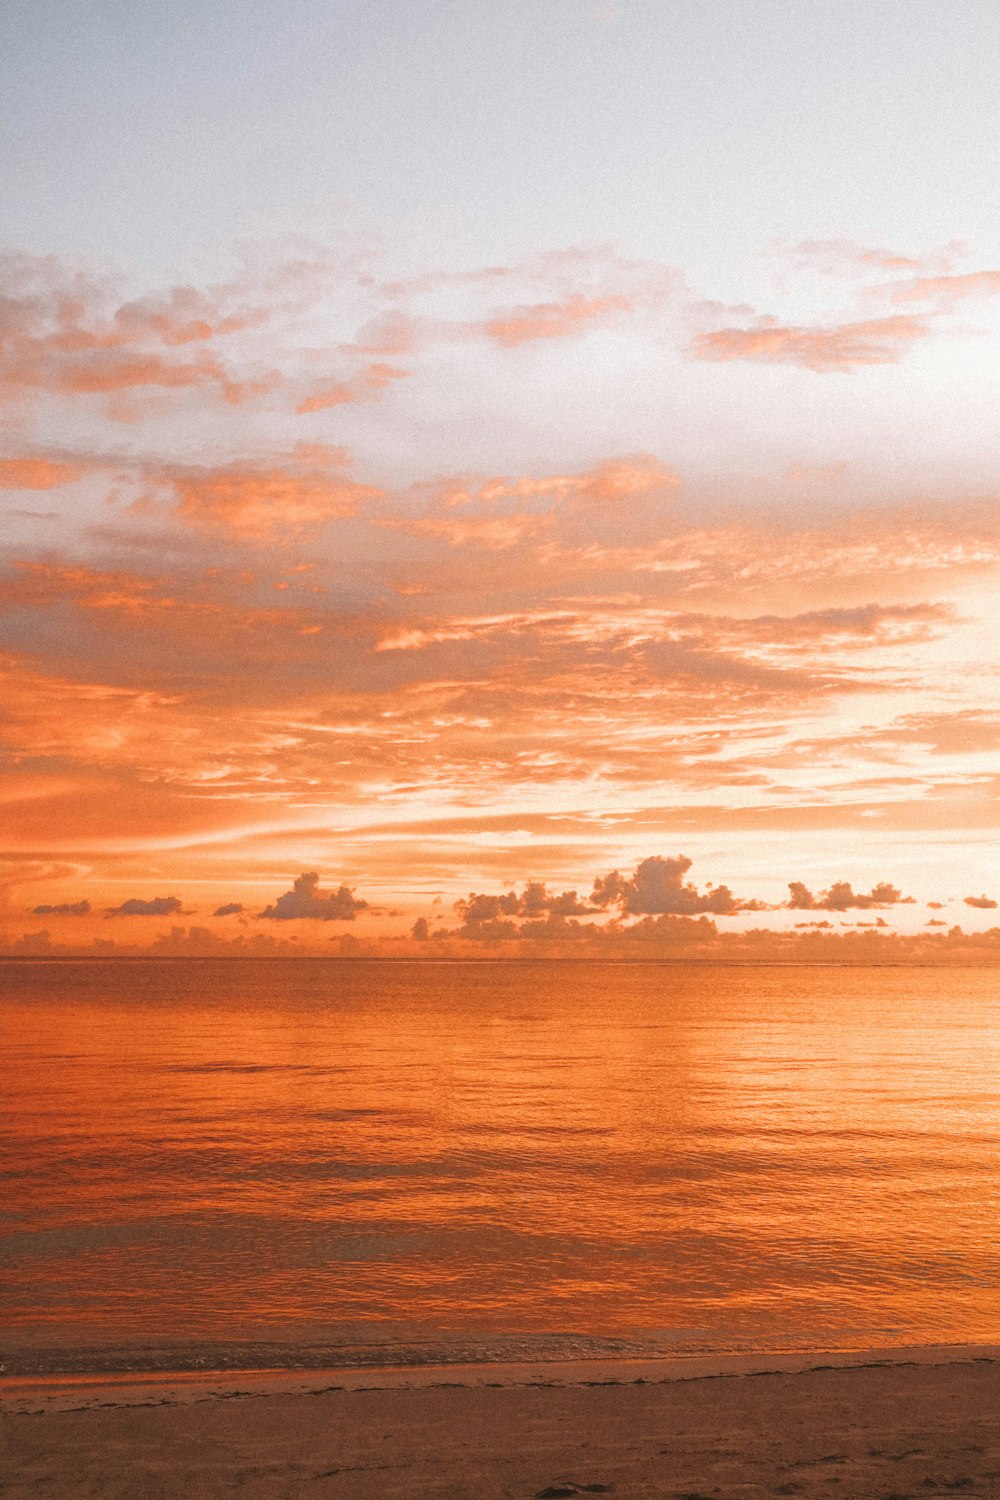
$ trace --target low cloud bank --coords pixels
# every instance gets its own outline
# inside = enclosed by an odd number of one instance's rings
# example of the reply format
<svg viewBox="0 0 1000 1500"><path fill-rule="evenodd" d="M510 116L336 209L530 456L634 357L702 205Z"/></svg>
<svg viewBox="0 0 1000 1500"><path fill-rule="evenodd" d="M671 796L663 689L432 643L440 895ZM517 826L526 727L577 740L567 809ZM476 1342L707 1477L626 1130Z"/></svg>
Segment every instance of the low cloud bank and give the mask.
<svg viewBox="0 0 1000 1500"><path fill-rule="evenodd" d="M201 926L174 926L146 945L95 938L89 944L57 942L46 929L14 938L0 934L0 959L72 957L109 958L205 957L238 958L310 956L340 959L406 958L420 952L436 958L559 959L696 962L726 964L921 964L1000 967L1000 926L978 933L966 933L956 924L947 930L904 935L869 925L838 932L825 923L808 923L809 930L721 932L713 918L668 916L644 917L630 926L614 922L602 925L548 916L515 929L513 940L506 931L498 941L488 929L471 942L469 935L427 931L426 919L420 919L412 936L356 938L351 932L316 941L258 933L226 938Z"/></svg>

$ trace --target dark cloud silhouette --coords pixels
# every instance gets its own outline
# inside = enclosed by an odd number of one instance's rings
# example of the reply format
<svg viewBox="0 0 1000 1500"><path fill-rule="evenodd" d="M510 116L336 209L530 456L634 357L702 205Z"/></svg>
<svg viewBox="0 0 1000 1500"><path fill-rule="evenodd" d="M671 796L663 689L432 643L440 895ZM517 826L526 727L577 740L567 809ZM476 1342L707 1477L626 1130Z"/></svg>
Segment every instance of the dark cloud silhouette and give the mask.
<svg viewBox="0 0 1000 1500"><path fill-rule="evenodd" d="M242 913L245 909L242 903L232 902L223 905L216 909L213 914L216 917L221 917L238 914Z"/></svg>
<svg viewBox="0 0 1000 1500"><path fill-rule="evenodd" d="M640 862L632 876L626 880L617 870L595 880L592 899L594 905L602 909L617 904L625 915L692 915L706 913L725 915L744 910L761 910L760 903L740 901L725 885L707 888L703 894L692 884L684 884L684 878L693 861L681 854L675 858L652 856Z"/></svg>
<svg viewBox="0 0 1000 1500"><path fill-rule="evenodd" d="M319 875L313 871L299 875L294 881L292 890L285 893L273 904L260 913L260 917L275 920L330 920L353 921L358 911L368 909L368 902L354 896L353 891L344 885L333 891L320 891Z"/></svg>
<svg viewBox="0 0 1000 1500"><path fill-rule="evenodd" d="M411 930L411 937L415 940L421 942L427 941L429 937L429 926L426 918L421 917L415 921Z"/></svg>
<svg viewBox="0 0 1000 1500"><path fill-rule="evenodd" d="M85 899L74 903L46 904L39 905L32 909L34 915L84 916L91 912L90 902Z"/></svg>
<svg viewBox="0 0 1000 1500"><path fill-rule="evenodd" d="M528 882L520 895L513 890L498 896L472 893L468 898L455 903L456 910L460 913L466 925L477 926L505 917L538 918L544 915L553 915L562 917L594 913L596 908L580 899L575 890L558 894L549 892L543 882Z"/></svg>
<svg viewBox="0 0 1000 1500"><path fill-rule="evenodd" d="M854 909L867 910L882 908L898 904L912 904L913 898L903 896L898 888L886 882L877 883L869 893L855 892L849 882L844 881L834 882L829 889L816 896L800 881L789 882L790 899L787 904L792 910L821 910L841 912Z"/></svg>
<svg viewBox="0 0 1000 1500"><path fill-rule="evenodd" d="M493 942L522 938L541 940L577 939L605 931L602 923L582 922L576 918L612 916L615 923L632 916L646 919L722 915L769 909L764 903L737 898L727 886L708 886L703 892L683 880L692 863L685 855L672 858L652 856L640 862L629 878L616 871L595 880L589 902L575 891L551 892L543 882L528 881L521 892L513 890L497 895L474 893L454 904L463 924L453 932L435 932L434 937L458 936ZM628 930L635 932L641 923Z"/></svg>
<svg viewBox="0 0 1000 1500"><path fill-rule="evenodd" d="M159 897L148 900L133 898L124 902L118 907L110 909L106 912L106 917L123 916L166 916L182 911L182 903L177 897L170 897Z"/></svg>
<svg viewBox="0 0 1000 1500"><path fill-rule="evenodd" d="M998 902L984 895L977 897L969 896L964 898L964 904L972 908L990 910L998 908Z"/></svg>

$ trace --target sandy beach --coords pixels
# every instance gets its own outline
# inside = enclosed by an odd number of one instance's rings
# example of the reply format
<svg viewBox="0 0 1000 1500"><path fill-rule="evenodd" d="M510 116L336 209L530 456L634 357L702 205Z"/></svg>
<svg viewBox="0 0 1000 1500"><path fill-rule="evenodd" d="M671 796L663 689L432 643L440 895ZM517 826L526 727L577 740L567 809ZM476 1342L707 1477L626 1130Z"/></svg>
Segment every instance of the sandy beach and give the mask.
<svg viewBox="0 0 1000 1500"><path fill-rule="evenodd" d="M1000 1497L1000 1348L983 1347L799 1358L711 1359L607 1365L545 1365L380 1371L302 1372L8 1383L3 1393L3 1493L10 1497L119 1497L123 1500L230 1495L463 1500L611 1494L617 1497L684 1497L829 1496L863 1500L950 1493Z"/></svg>

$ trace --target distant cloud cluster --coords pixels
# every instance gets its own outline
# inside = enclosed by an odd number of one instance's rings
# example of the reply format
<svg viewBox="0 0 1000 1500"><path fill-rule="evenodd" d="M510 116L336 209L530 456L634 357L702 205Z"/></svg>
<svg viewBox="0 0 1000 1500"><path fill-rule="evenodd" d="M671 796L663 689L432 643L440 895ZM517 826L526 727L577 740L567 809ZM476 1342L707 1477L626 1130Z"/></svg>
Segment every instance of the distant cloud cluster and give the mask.
<svg viewBox="0 0 1000 1500"><path fill-rule="evenodd" d="M580 937L601 929L601 924L578 922L579 917L611 917L617 923L632 917L690 917L708 914L725 915L768 909L763 903L738 899L726 885L710 886L702 891L684 879L693 862L683 855L672 858L651 856L641 861L629 877L616 870L595 879L590 898L581 898L575 889L552 893L543 882L527 882L521 892L514 890L498 895L474 893L454 904L463 924L455 931L458 936L494 941L516 937L533 938ZM430 935L426 923L414 929L413 936L422 941Z"/></svg>
<svg viewBox="0 0 1000 1500"><path fill-rule="evenodd" d="M722 885L699 892L695 886L683 880L693 862L685 856L670 858L652 856L639 863L631 877L624 877L616 870L595 881L592 900L595 906L604 909L616 904L624 915L693 915L705 913L728 915L743 910L761 910L759 903L739 901L727 886Z"/></svg>
<svg viewBox="0 0 1000 1500"><path fill-rule="evenodd" d="M817 897L801 882L789 882L790 899L787 904L792 910L820 910L842 912L853 909L866 910L890 907L897 904L912 904L914 898L903 896L900 890L886 882L877 883L869 893L856 893L849 882L839 881L834 883Z"/></svg>
<svg viewBox="0 0 1000 1500"><path fill-rule="evenodd" d="M555 890L539 879L499 893L473 892L453 903L461 925L433 930L427 918L419 917L411 927L410 938L419 943L457 938L494 944L515 940L538 942L574 942L618 933L623 940L657 943L687 941L716 929L706 919L779 909L761 900L736 896L727 884L709 884L702 888L687 879L693 861L685 855L669 857L654 855L640 860L628 876L616 869L595 878L588 896L575 889ZM351 922L371 905L345 884L323 889L318 872L305 872L294 879L291 888L254 916L267 921ZM790 881L786 910L817 913L869 912L914 903L889 881L878 882L867 892L855 891L850 881L839 880L815 895L802 881ZM183 909L180 897L131 898L105 912L107 917L161 917L175 915ZM38 916L83 917L91 913L90 901L85 900L37 905L31 911ZM213 909L213 917L252 916L243 902L229 901ZM966 907L995 911L999 902L983 894L963 898ZM831 930L830 921L817 918L795 924L797 929ZM886 928L883 917L854 924L858 927ZM939 911L943 903L929 900L927 907ZM943 925L933 918L926 925Z"/></svg>
<svg viewBox="0 0 1000 1500"><path fill-rule="evenodd" d="M132 898L127 900L117 907L107 909L106 917L129 916L144 916L159 917L171 915L182 911L182 903L178 897L171 896L148 899Z"/></svg>
<svg viewBox="0 0 1000 1500"><path fill-rule="evenodd" d="M292 888L258 914L262 918L283 921L296 920L353 921L358 912L368 909L368 902L354 896L353 891L343 884L337 890L321 891L317 872L302 873L294 880Z"/></svg>

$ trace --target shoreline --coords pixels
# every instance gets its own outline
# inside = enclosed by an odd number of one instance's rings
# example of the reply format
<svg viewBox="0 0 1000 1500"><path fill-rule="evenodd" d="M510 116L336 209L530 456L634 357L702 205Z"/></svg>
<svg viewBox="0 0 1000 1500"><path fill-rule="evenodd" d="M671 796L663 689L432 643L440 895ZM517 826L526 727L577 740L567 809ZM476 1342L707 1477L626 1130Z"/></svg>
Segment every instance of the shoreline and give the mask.
<svg viewBox="0 0 1000 1500"><path fill-rule="evenodd" d="M587 1388L668 1385L707 1380L774 1375L809 1375L823 1372L978 1364L1000 1366L1000 1344L959 1343L861 1347L855 1350L672 1355L646 1358L603 1356L591 1358L522 1361L367 1365L164 1371L102 1372L0 1377L0 1408L12 1415L107 1409L111 1397L115 1408L197 1404L211 1401L319 1395L334 1391L355 1392L449 1389Z"/></svg>
<svg viewBox="0 0 1000 1500"><path fill-rule="evenodd" d="M607 1493L615 1500L833 1500L909 1500L954 1492L1000 1500L1000 1348L988 1344L842 1352L831 1356L705 1357L659 1361L604 1361L491 1367L447 1366L400 1369L191 1375L170 1379L74 1381L58 1390L37 1383L2 1404L0 1484L6 1500L138 1500L223 1500L238 1490L244 1500L546 1500Z"/></svg>

